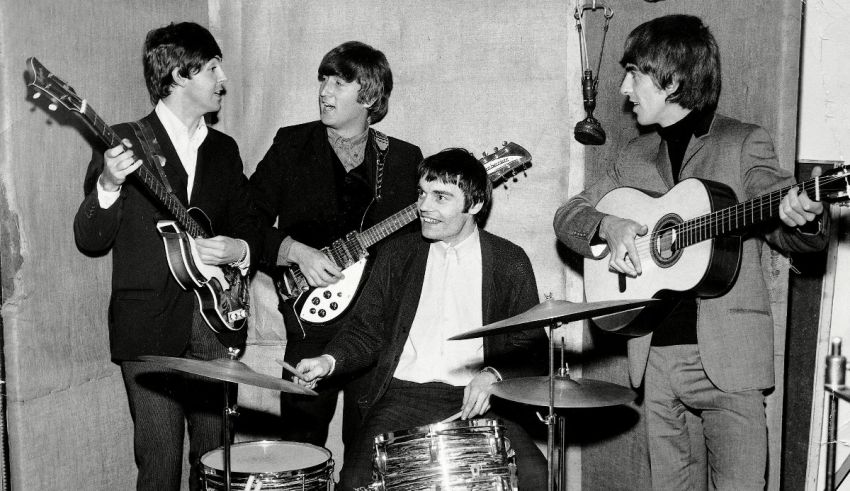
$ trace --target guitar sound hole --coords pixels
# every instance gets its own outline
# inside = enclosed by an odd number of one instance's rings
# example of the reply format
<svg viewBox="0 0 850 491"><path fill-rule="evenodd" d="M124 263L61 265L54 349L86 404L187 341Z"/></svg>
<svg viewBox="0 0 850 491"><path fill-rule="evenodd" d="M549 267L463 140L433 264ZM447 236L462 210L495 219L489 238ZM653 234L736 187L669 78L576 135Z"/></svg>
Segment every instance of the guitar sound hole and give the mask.
<svg viewBox="0 0 850 491"><path fill-rule="evenodd" d="M652 231L650 239L651 243L650 251L654 262L660 267L667 268L676 263L681 255L683 249L679 247L679 226L683 221L678 215L670 213L661 218Z"/></svg>

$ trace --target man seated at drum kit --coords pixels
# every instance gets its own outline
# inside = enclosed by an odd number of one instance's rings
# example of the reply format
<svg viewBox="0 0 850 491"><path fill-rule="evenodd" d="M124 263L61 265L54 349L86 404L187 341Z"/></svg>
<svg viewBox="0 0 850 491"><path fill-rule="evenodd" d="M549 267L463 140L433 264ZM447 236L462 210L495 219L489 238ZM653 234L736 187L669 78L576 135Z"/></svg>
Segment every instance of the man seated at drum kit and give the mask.
<svg viewBox="0 0 850 491"><path fill-rule="evenodd" d="M464 341L449 341L448 337L525 312L538 303L537 285L530 261L521 247L479 228L489 209L492 188L483 165L464 149L447 149L423 160L419 167L419 197L417 203L422 230L392 239L377 253L374 269L347 324L326 347L326 352L319 357L303 359L296 368L304 375L299 383L311 386L325 377L347 373L377 363L373 386L364 406L364 422L354 444L346 447L339 488L347 490L368 486L372 481L376 442L391 440L399 431L423 425L468 427L471 434L482 428L496 428L498 433L504 432L516 456L519 489L535 490L546 489L547 463L541 452L507 407L497 403L491 411L490 386L503 378L546 374L547 339L542 327ZM478 465L467 478L487 479L485 466ZM422 475L423 463L414 461L410 474ZM452 419L453 414L462 421L440 425L434 423ZM377 465L377 481L388 480ZM443 479L452 472L436 473L433 479ZM481 416L500 420L468 420Z"/></svg>

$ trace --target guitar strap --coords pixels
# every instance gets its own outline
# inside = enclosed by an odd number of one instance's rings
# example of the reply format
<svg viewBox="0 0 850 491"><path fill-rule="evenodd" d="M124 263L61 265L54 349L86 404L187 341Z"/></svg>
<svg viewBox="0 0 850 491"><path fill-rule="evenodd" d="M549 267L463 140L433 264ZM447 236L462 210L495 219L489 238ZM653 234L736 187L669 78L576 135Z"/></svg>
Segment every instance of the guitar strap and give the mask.
<svg viewBox="0 0 850 491"><path fill-rule="evenodd" d="M143 154L149 156L162 158L162 151L148 122L140 119L139 121L131 122L130 125L142 146ZM155 168L159 177L167 192L177 201L177 197L174 194L173 190L167 177L162 168L163 162L149 162L148 165Z"/></svg>
<svg viewBox="0 0 850 491"><path fill-rule="evenodd" d="M385 161L389 146L389 138L383 133L377 130L370 128L372 134L377 157L375 180L375 201L381 201L381 191Z"/></svg>

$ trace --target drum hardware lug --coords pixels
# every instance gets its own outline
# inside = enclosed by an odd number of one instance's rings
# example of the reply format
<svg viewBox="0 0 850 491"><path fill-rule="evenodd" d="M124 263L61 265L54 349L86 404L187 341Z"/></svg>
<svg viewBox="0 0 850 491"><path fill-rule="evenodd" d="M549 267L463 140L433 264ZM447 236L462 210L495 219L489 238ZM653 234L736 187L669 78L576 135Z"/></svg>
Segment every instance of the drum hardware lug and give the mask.
<svg viewBox="0 0 850 491"><path fill-rule="evenodd" d="M539 421L548 426L556 424L555 423L556 417L552 416L545 416L547 417L542 416L540 412L536 412L536 415Z"/></svg>
<svg viewBox="0 0 850 491"><path fill-rule="evenodd" d="M233 406L226 409L227 415L229 417L238 417L239 415L238 409L237 405L233 405Z"/></svg>

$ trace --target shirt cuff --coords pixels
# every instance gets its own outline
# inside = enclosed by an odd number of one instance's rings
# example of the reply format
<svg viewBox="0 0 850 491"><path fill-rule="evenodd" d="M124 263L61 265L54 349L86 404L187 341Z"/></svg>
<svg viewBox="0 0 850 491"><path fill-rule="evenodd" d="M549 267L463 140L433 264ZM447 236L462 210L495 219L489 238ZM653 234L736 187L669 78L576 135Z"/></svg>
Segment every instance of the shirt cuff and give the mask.
<svg viewBox="0 0 850 491"><path fill-rule="evenodd" d="M229 263L230 266L238 268L243 276L247 274L250 266L250 248L245 240L240 239L236 239L242 246L244 251L242 256L239 260Z"/></svg>
<svg viewBox="0 0 850 491"><path fill-rule="evenodd" d="M492 374L496 377L498 382L504 381L503 380L503 378L499 371L493 367L488 366L483 368L480 372L482 373L487 372Z"/></svg>
<svg viewBox="0 0 850 491"><path fill-rule="evenodd" d="M111 207L118 199L120 195L121 189L120 185L117 191L107 191L103 186L101 181L101 177L98 177L96 184L97 195L99 204L102 209L107 209Z"/></svg>
<svg viewBox="0 0 850 491"><path fill-rule="evenodd" d="M288 259L289 252L295 240L290 236L286 236L283 240L280 245L278 252L277 261L277 265L285 266L289 266L293 263Z"/></svg>
<svg viewBox="0 0 850 491"><path fill-rule="evenodd" d="M810 236L817 235L821 233L823 229L822 217L819 216L816 220L811 221L801 226L796 227L797 231L801 234Z"/></svg>

